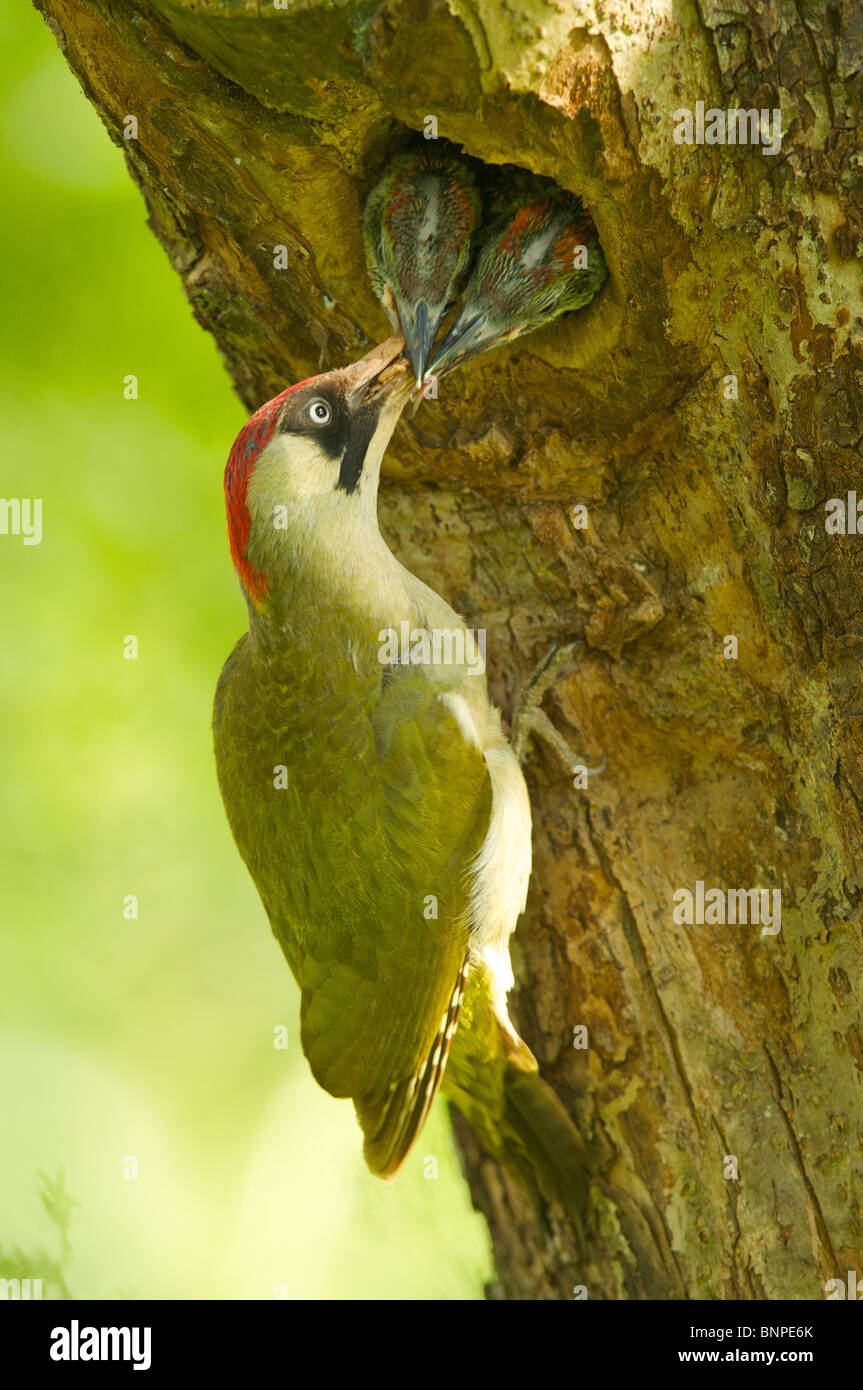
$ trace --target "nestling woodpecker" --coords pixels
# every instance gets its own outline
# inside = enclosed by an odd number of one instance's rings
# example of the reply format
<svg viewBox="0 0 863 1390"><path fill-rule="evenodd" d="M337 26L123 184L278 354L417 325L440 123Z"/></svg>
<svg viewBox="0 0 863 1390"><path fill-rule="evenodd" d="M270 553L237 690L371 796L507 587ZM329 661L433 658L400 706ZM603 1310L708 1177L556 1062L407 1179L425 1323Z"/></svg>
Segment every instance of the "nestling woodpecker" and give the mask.
<svg viewBox="0 0 863 1390"><path fill-rule="evenodd" d="M591 218L576 197L557 190L511 208L493 223L482 245L456 317L431 362L429 372L439 376L481 352L543 326L568 310L580 308L590 301L607 278L607 268Z"/></svg>
<svg viewBox="0 0 863 1390"><path fill-rule="evenodd" d="M215 696L214 733L219 782L231 829L301 993L301 1043L315 1078L332 1096L352 1098L364 1136L364 1154L371 1172L390 1180L404 1163L440 1086L465 1114L492 1155L513 1171L530 1193L558 1199L577 1223L584 1203L584 1148L564 1108L539 1075L536 1061L509 1021L505 996L513 983L508 942L525 903L531 860L530 806L524 777L487 694L484 663L471 661L472 636L454 609L396 560L379 532L376 509L381 457L414 386L398 335L355 364L298 384L262 406L240 433L229 455L225 486L231 553L248 605L249 628L226 661ZM411 658L393 657L390 635L411 634Z"/></svg>
<svg viewBox="0 0 863 1390"><path fill-rule="evenodd" d="M373 288L396 330L402 332L418 386L422 384L442 319L464 283L470 265L472 239L479 212L479 202L472 173L464 163L446 153L433 151L399 156L393 159L367 201L364 219L364 238L368 269Z"/></svg>

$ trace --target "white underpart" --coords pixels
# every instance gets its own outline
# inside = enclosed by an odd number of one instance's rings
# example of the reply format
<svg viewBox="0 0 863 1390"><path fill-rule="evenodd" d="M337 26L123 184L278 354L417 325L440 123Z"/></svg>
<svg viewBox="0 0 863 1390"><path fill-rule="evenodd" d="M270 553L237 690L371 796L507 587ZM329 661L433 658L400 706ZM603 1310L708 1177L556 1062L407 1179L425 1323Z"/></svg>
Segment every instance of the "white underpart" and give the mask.
<svg viewBox="0 0 863 1390"><path fill-rule="evenodd" d="M478 729L468 704L464 697L454 692L444 692L439 697L441 701L450 711L453 715L465 740L482 751L482 747Z"/></svg>
<svg viewBox="0 0 863 1390"><path fill-rule="evenodd" d="M524 270L531 270L545 259L548 250L556 238L563 224L563 219L558 218L553 221L543 234L539 236L528 245L521 259L521 265Z"/></svg>
<svg viewBox="0 0 863 1390"><path fill-rule="evenodd" d="M506 1010L506 997L514 982L509 952L509 941L526 901L531 865L531 822L529 798L521 769L511 748L498 731L491 745L483 748L483 739L467 700L449 691L440 697L453 714L466 740L482 750L492 786L492 810L486 837L470 869L471 891L469 914L472 951L486 966L492 988L494 1009L501 1024L509 1028Z"/></svg>
<svg viewBox="0 0 863 1390"><path fill-rule="evenodd" d="M517 760L509 745L484 749L484 756L492 784L492 811L487 833L473 866L470 914L473 940L478 954L487 966L493 987L495 1010L501 1020L506 1018L506 996L514 983L509 953L509 941L526 901L531 865L531 820L528 792Z"/></svg>
<svg viewBox="0 0 863 1390"><path fill-rule="evenodd" d="M428 273L430 260L435 248L435 242L439 231L441 212L441 191L439 181L430 177L422 181L422 202L423 210L422 219L418 231L418 266L423 274Z"/></svg>
<svg viewBox="0 0 863 1390"><path fill-rule="evenodd" d="M423 184L423 192L425 196L423 219L420 226L418 236L421 243L426 242L437 233L440 217L440 188L438 182L433 179L424 179Z"/></svg>

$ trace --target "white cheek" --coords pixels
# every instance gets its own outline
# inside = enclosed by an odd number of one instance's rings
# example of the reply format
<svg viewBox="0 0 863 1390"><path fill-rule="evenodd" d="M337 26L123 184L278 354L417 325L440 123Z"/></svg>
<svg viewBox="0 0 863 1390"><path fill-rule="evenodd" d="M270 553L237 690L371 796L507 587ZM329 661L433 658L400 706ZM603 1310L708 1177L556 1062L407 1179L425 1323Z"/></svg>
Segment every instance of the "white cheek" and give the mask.
<svg viewBox="0 0 863 1390"><path fill-rule="evenodd" d="M279 437L270 444L259 459L252 473L247 494L247 504L252 517L262 521L273 516L275 507L282 505L297 505L332 491L337 486L340 464L338 459L330 458L312 438L294 435Z"/></svg>

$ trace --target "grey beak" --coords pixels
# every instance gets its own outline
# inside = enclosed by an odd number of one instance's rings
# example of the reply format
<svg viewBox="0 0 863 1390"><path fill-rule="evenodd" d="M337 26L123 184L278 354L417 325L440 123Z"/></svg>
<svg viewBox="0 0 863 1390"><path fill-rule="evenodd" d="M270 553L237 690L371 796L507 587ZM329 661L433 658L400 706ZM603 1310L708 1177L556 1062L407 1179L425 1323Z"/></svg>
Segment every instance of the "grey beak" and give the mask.
<svg viewBox="0 0 863 1390"><path fill-rule="evenodd" d="M438 374L442 371L450 369L459 362L464 360L480 347L478 340L486 323L486 314L478 313L465 318L458 316L443 340L430 365L430 372Z"/></svg>
<svg viewBox="0 0 863 1390"><path fill-rule="evenodd" d="M405 336L406 348L415 376L417 387L421 388L425 378L443 313L438 314L434 320L430 320L428 304L421 300L417 305L415 314L412 322L400 308L400 316Z"/></svg>

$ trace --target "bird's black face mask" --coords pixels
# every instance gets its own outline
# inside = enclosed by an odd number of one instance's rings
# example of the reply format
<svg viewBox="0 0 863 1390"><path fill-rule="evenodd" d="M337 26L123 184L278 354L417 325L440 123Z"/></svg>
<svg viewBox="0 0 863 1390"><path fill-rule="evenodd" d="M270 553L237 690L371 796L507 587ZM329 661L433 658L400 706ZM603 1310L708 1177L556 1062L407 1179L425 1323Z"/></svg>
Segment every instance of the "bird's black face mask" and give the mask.
<svg viewBox="0 0 863 1390"><path fill-rule="evenodd" d="M359 484L368 448L378 424L381 401L362 398L351 400L343 390L330 383L316 382L288 401L280 425L281 432L302 435L312 439L334 461L340 461L338 487L348 493L354 492Z"/></svg>
<svg viewBox="0 0 863 1390"><path fill-rule="evenodd" d="M341 460L338 487L349 494L354 492L359 484L368 448L377 426L379 415L379 407L371 403L365 403L360 405L350 420L347 435L347 443Z"/></svg>

